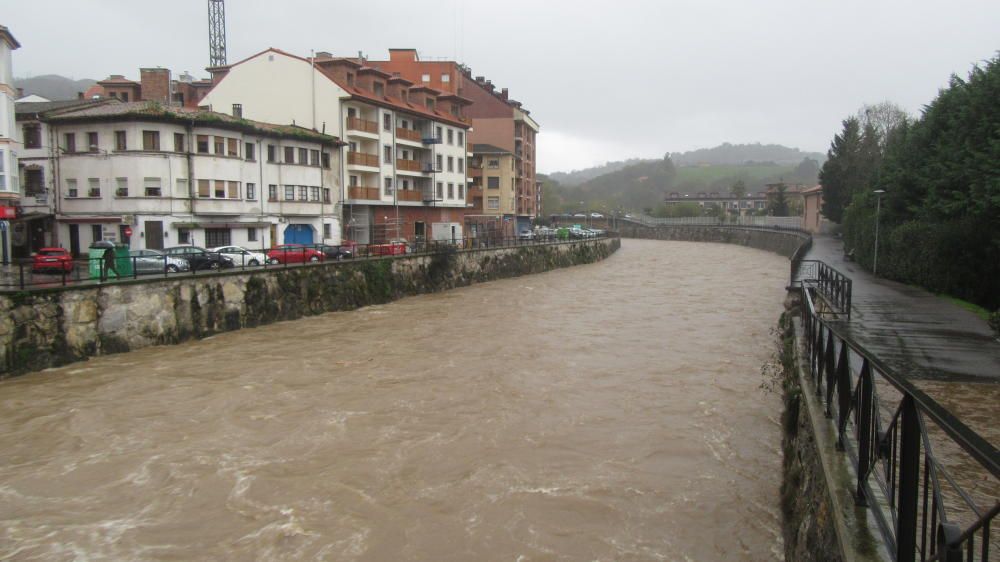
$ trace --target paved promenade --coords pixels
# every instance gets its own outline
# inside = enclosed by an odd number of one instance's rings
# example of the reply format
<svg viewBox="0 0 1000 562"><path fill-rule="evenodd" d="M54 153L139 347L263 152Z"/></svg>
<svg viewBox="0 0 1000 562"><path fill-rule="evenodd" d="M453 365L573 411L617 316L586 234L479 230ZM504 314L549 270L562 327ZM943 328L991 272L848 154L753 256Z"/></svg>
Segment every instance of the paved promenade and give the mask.
<svg viewBox="0 0 1000 562"><path fill-rule="evenodd" d="M842 240L825 236L815 236L812 248L805 258L823 261L853 279L852 320L845 324L849 332L858 342L900 373L913 377L943 380L986 381L1000 382L1000 343L996 340L986 322L973 313L921 289L875 277L858 265L844 260Z"/></svg>

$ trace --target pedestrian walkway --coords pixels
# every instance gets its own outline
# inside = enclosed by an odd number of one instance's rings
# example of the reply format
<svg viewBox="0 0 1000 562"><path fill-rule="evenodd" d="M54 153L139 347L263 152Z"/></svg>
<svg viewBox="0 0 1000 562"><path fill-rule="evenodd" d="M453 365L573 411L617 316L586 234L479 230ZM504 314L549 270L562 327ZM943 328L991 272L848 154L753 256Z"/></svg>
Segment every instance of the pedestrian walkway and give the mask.
<svg viewBox="0 0 1000 562"><path fill-rule="evenodd" d="M823 261L852 279L852 320L842 322L845 333L899 373L909 377L945 380L986 381L991 379L1000 383L1000 345L985 321L973 313L921 289L876 277L854 262L845 261L842 240L827 236L814 236L812 247L804 259Z"/></svg>

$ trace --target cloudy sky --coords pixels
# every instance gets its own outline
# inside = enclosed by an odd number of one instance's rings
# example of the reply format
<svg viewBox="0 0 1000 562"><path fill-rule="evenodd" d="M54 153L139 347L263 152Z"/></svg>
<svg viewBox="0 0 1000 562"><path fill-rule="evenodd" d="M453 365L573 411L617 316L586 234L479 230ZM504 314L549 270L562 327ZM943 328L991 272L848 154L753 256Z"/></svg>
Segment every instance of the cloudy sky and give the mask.
<svg viewBox="0 0 1000 562"><path fill-rule="evenodd" d="M1000 1L857 0L598 1L586 0L426 1L226 0L229 59L230 63L271 46L307 56L311 48L348 56L362 50L371 59L385 59L389 47L416 47L424 58L457 59L512 93L540 123L538 167L543 172L574 169L635 156L648 157L731 142L778 143L813 151L825 151L841 120L863 104L890 99L916 114L955 73L964 76L973 64L995 55L1000 47ZM206 0L145 1L141 0L4 0L3 22L23 45L14 55L15 76L58 74L98 80L116 72L137 79L139 66L161 66L202 76L208 61Z"/></svg>

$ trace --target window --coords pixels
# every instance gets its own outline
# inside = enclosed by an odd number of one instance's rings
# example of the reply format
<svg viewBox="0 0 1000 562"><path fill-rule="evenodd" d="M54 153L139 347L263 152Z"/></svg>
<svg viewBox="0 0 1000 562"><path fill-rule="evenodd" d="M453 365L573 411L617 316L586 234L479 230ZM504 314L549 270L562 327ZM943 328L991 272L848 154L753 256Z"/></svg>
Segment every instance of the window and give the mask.
<svg viewBox="0 0 1000 562"><path fill-rule="evenodd" d="M390 113L384 111L383 116L383 129L386 131L392 131L392 118Z"/></svg>
<svg viewBox="0 0 1000 562"><path fill-rule="evenodd" d="M273 145L267 145L267 162L272 163L276 161L277 146Z"/></svg>
<svg viewBox="0 0 1000 562"><path fill-rule="evenodd" d="M88 178L88 197L101 197L100 182L99 178Z"/></svg>
<svg viewBox="0 0 1000 562"><path fill-rule="evenodd" d="M393 193L393 185L392 178L388 177L387 176L384 180L385 188L385 195L392 195Z"/></svg>
<svg viewBox="0 0 1000 562"><path fill-rule="evenodd" d="M409 180L405 179L403 179L401 189L404 190L408 190L409 188Z"/></svg>
<svg viewBox="0 0 1000 562"><path fill-rule="evenodd" d="M322 167L325 168L329 169L331 165L330 160L330 153L326 152L322 152L321 155Z"/></svg>
<svg viewBox="0 0 1000 562"><path fill-rule="evenodd" d="M204 179L198 179L198 196L203 198L207 198L211 196L211 187L210 180Z"/></svg>
<svg viewBox="0 0 1000 562"><path fill-rule="evenodd" d="M443 199L443 182L437 182L436 187L436 199L439 200Z"/></svg>
<svg viewBox="0 0 1000 562"><path fill-rule="evenodd" d="M98 152L99 148L98 137L98 132L87 132L87 150L90 152Z"/></svg>
<svg viewBox="0 0 1000 562"><path fill-rule="evenodd" d="M66 197L70 198L74 198L78 197L78 188L76 179L66 179L67 193Z"/></svg>
<svg viewBox="0 0 1000 562"><path fill-rule="evenodd" d="M227 146L227 156L237 157L239 156L238 151L238 140L234 138L226 138Z"/></svg>
<svg viewBox="0 0 1000 562"><path fill-rule="evenodd" d="M428 109L433 111L435 106L435 102L433 98L429 97L428 96L425 100L425 105Z"/></svg>
<svg viewBox="0 0 1000 562"><path fill-rule="evenodd" d="M209 153L209 139L207 135L197 135L197 152L203 154Z"/></svg>
<svg viewBox="0 0 1000 562"><path fill-rule="evenodd" d="M458 158L458 172L461 173L465 173L465 163L464 158L459 157L461 158Z"/></svg>
<svg viewBox="0 0 1000 562"><path fill-rule="evenodd" d="M254 242L258 241L257 232L256 228L251 227L247 229L247 238L248 242Z"/></svg>
<svg viewBox="0 0 1000 562"><path fill-rule="evenodd" d="M268 189L268 200L273 202L278 200L278 189L276 184L269 184Z"/></svg>
<svg viewBox="0 0 1000 562"><path fill-rule="evenodd" d="M240 197L239 182L235 181L227 181L228 193L228 198L233 199L237 199Z"/></svg>
<svg viewBox="0 0 1000 562"><path fill-rule="evenodd" d="M295 152L293 147L284 147L284 164L294 164L294 152Z"/></svg>
<svg viewBox="0 0 1000 562"><path fill-rule="evenodd" d="M320 187L310 187L310 201L319 202L320 200Z"/></svg>
<svg viewBox="0 0 1000 562"><path fill-rule="evenodd" d="M499 197L494 197L492 196L487 198L487 209L494 210L499 210Z"/></svg>
<svg viewBox="0 0 1000 562"><path fill-rule="evenodd" d="M72 153L76 152L75 133L66 133L64 136L64 148L65 152Z"/></svg>
<svg viewBox="0 0 1000 562"><path fill-rule="evenodd" d="M347 81L348 85L352 87L354 86L355 76L353 73L348 73L347 76Z"/></svg>
<svg viewBox="0 0 1000 562"><path fill-rule="evenodd" d="M298 163L305 166L308 162L308 149L304 148L298 148Z"/></svg>
<svg viewBox="0 0 1000 562"><path fill-rule="evenodd" d="M500 189L500 176L487 176L487 188L492 189Z"/></svg>
<svg viewBox="0 0 1000 562"><path fill-rule="evenodd" d="M445 73L441 75L441 82L444 83L449 83L450 81L450 74Z"/></svg>
<svg viewBox="0 0 1000 562"><path fill-rule="evenodd" d="M422 74L421 79L422 82L425 83L429 83L431 78L430 75L431 74Z"/></svg>
<svg viewBox="0 0 1000 562"><path fill-rule="evenodd" d="M458 185L457 183L458 189L457 193L458 199L464 199L465 197L465 188L464 184L459 183Z"/></svg>
<svg viewBox="0 0 1000 562"><path fill-rule="evenodd" d="M92 241L99 241L103 240L103 228L101 224L96 224L91 226Z"/></svg>
<svg viewBox="0 0 1000 562"><path fill-rule="evenodd" d="M126 131L115 131L115 151L123 151L127 150L127 140Z"/></svg>
<svg viewBox="0 0 1000 562"><path fill-rule="evenodd" d="M438 142L442 142L443 140L443 129L441 126L437 126L436 129L436 138Z"/></svg>
<svg viewBox="0 0 1000 562"><path fill-rule="evenodd" d="M294 185L284 185L284 199L287 201L294 201L295 195L295 190Z"/></svg>
<svg viewBox="0 0 1000 562"><path fill-rule="evenodd" d="M174 152L185 152L185 138L184 134L180 133L174 133Z"/></svg>
<svg viewBox="0 0 1000 562"><path fill-rule="evenodd" d="M454 130L452 129L448 129L447 132L447 143L450 145L454 144Z"/></svg>
<svg viewBox="0 0 1000 562"><path fill-rule="evenodd" d="M388 164L392 164L392 147L386 144L383 148L383 163Z"/></svg>
<svg viewBox="0 0 1000 562"><path fill-rule="evenodd" d="M35 124L28 124L23 126L24 149L41 148L41 134L40 127Z"/></svg>
<svg viewBox="0 0 1000 562"><path fill-rule="evenodd" d="M324 239L326 239L331 238L332 232L332 225L329 223L324 223L323 226L323 235Z"/></svg>
<svg viewBox="0 0 1000 562"><path fill-rule="evenodd" d="M210 248L215 247L231 245L231 230L224 228L205 228L205 246Z"/></svg>
<svg viewBox="0 0 1000 562"><path fill-rule="evenodd" d="M256 188L255 183L251 183L247 182L246 185L246 200L256 200Z"/></svg>
<svg viewBox="0 0 1000 562"><path fill-rule="evenodd" d="M319 150L310 150L309 154L310 156L310 166L319 166Z"/></svg>
<svg viewBox="0 0 1000 562"><path fill-rule="evenodd" d="M440 171L443 170L443 156L439 154L437 155L436 156L436 171Z"/></svg>
<svg viewBox="0 0 1000 562"><path fill-rule="evenodd" d="M188 191L188 187L187 180L183 178L178 178L175 183L175 197L186 197L189 195Z"/></svg>
<svg viewBox="0 0 1000 562"><path fill-rule="evenodd" d="M358 182L358 176L356 175L350 175L349 178L349 186L352 187L356 187L359 185Z"/></svg>
<svg viewBox="0 0 1000 562"><path fill-rule="evenodd" d="M404 119L400 121L400 127L404 129L408 129L409 127L409 122L406 120Z"/></svg>
<svg viewBox="0 0 1000 562"><path fill-rule="evenodd" d="M465 143L464 138L464 132L460 131L457 133L458 137L458 145L464 147Z"/></svg>
<svg viewBox="0 0 1000 562"><path fill-rule="evenodd" d="M302 201L307 201L308 199L308 192L309 190L307 186L299 186L299 200Z"/></svg>
<svg viewBox="0 0 1000 562"><path fill-rule="evenodd" d="M184 228L178 228L178 244L191 244L191 236L190 229Z"/></svg>
<svg viewBox="0 0 1000 562"><path fill-rule="evenodd" d="M453 183L449 183L447 184L448 188L448 199L454 199L454 185Z"/></svg>
<svg viewBox="0 0 1000 562"><path fill-rule="evenodd" d="M251 142L246 142L244 149L245 161L256 161L255 152L255 144Z"/></svg>
<svg viewBox="0 0 1000 562"><path fill-rule="evenodd" d="M454 172L454 157L452 156L448 156L447 159L447 171L450 172Z"/></svg>
<svg viewBox="0 0 1000 562"><path fill-rule="evenodd" d="M323 191L323 199L324 203L330 203L331 201L331 190L328 188L324 188Z"/></svg>
<svg viewBox="0 0 1000 562"><path fill-rule="evenodd" d="M158 177L144 177L144 192L146 197L160 197L162 193L161 188L161 179Z"/></svg>
<svg viewBox="0 0 1000 562"><path fill-rule="evenodd" d="M150 151L160 151L159 136L159 131L153 131L143 130L143 150Z"/></svg>
<svg viewBox="0 0 1000 562"><path fill-rule="evenodd" d="M116 197L128 197L128 181L127 177L117 177L116 180L116 189L115 193Z"/></svg>
<svg viewBox="0 0 1000 562"><path fill-rule="evenodd" d="M376 96L381 97L384 95L384 86L382 82L377 81L373 83L373 91Z"/></svg>
<svg viewBox="0 0 1000 562"><path fill-rule="evenodd" d="M218 136L213 137L214 150L214 154L219 155L225 155L225 138Z"/></svg>
<svg viewBox="0 0 1000 562"><path fill-rule="evenodd" d="M500 160L498 159L488 159L487 162L487 167L493 169L498 169L500 166Z"/></svg>

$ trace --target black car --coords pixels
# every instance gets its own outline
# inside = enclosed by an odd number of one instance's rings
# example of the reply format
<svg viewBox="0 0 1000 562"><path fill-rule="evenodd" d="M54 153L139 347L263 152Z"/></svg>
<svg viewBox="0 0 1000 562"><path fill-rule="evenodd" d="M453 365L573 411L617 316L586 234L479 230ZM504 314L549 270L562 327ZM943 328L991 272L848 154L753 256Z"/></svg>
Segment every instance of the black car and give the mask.
<svg viewBox="0 0 1000 562"><path fill-rule="evenodd" d="M163 253L169 256L181 258L189 262L192 270L213 270L233 268L234 264L233 260L226 256L208 251L203 248L195 246L176 246L178 247L164 248Z"/></svg>
<svg viewBox="0 0 1000 562"><path fill-rule="evenodd" d="M323 253L328 260L340 260L353 258L354 256L351 248L346 246L336 246L324 244L307 244L306 247L311 248Z"/></svg>

